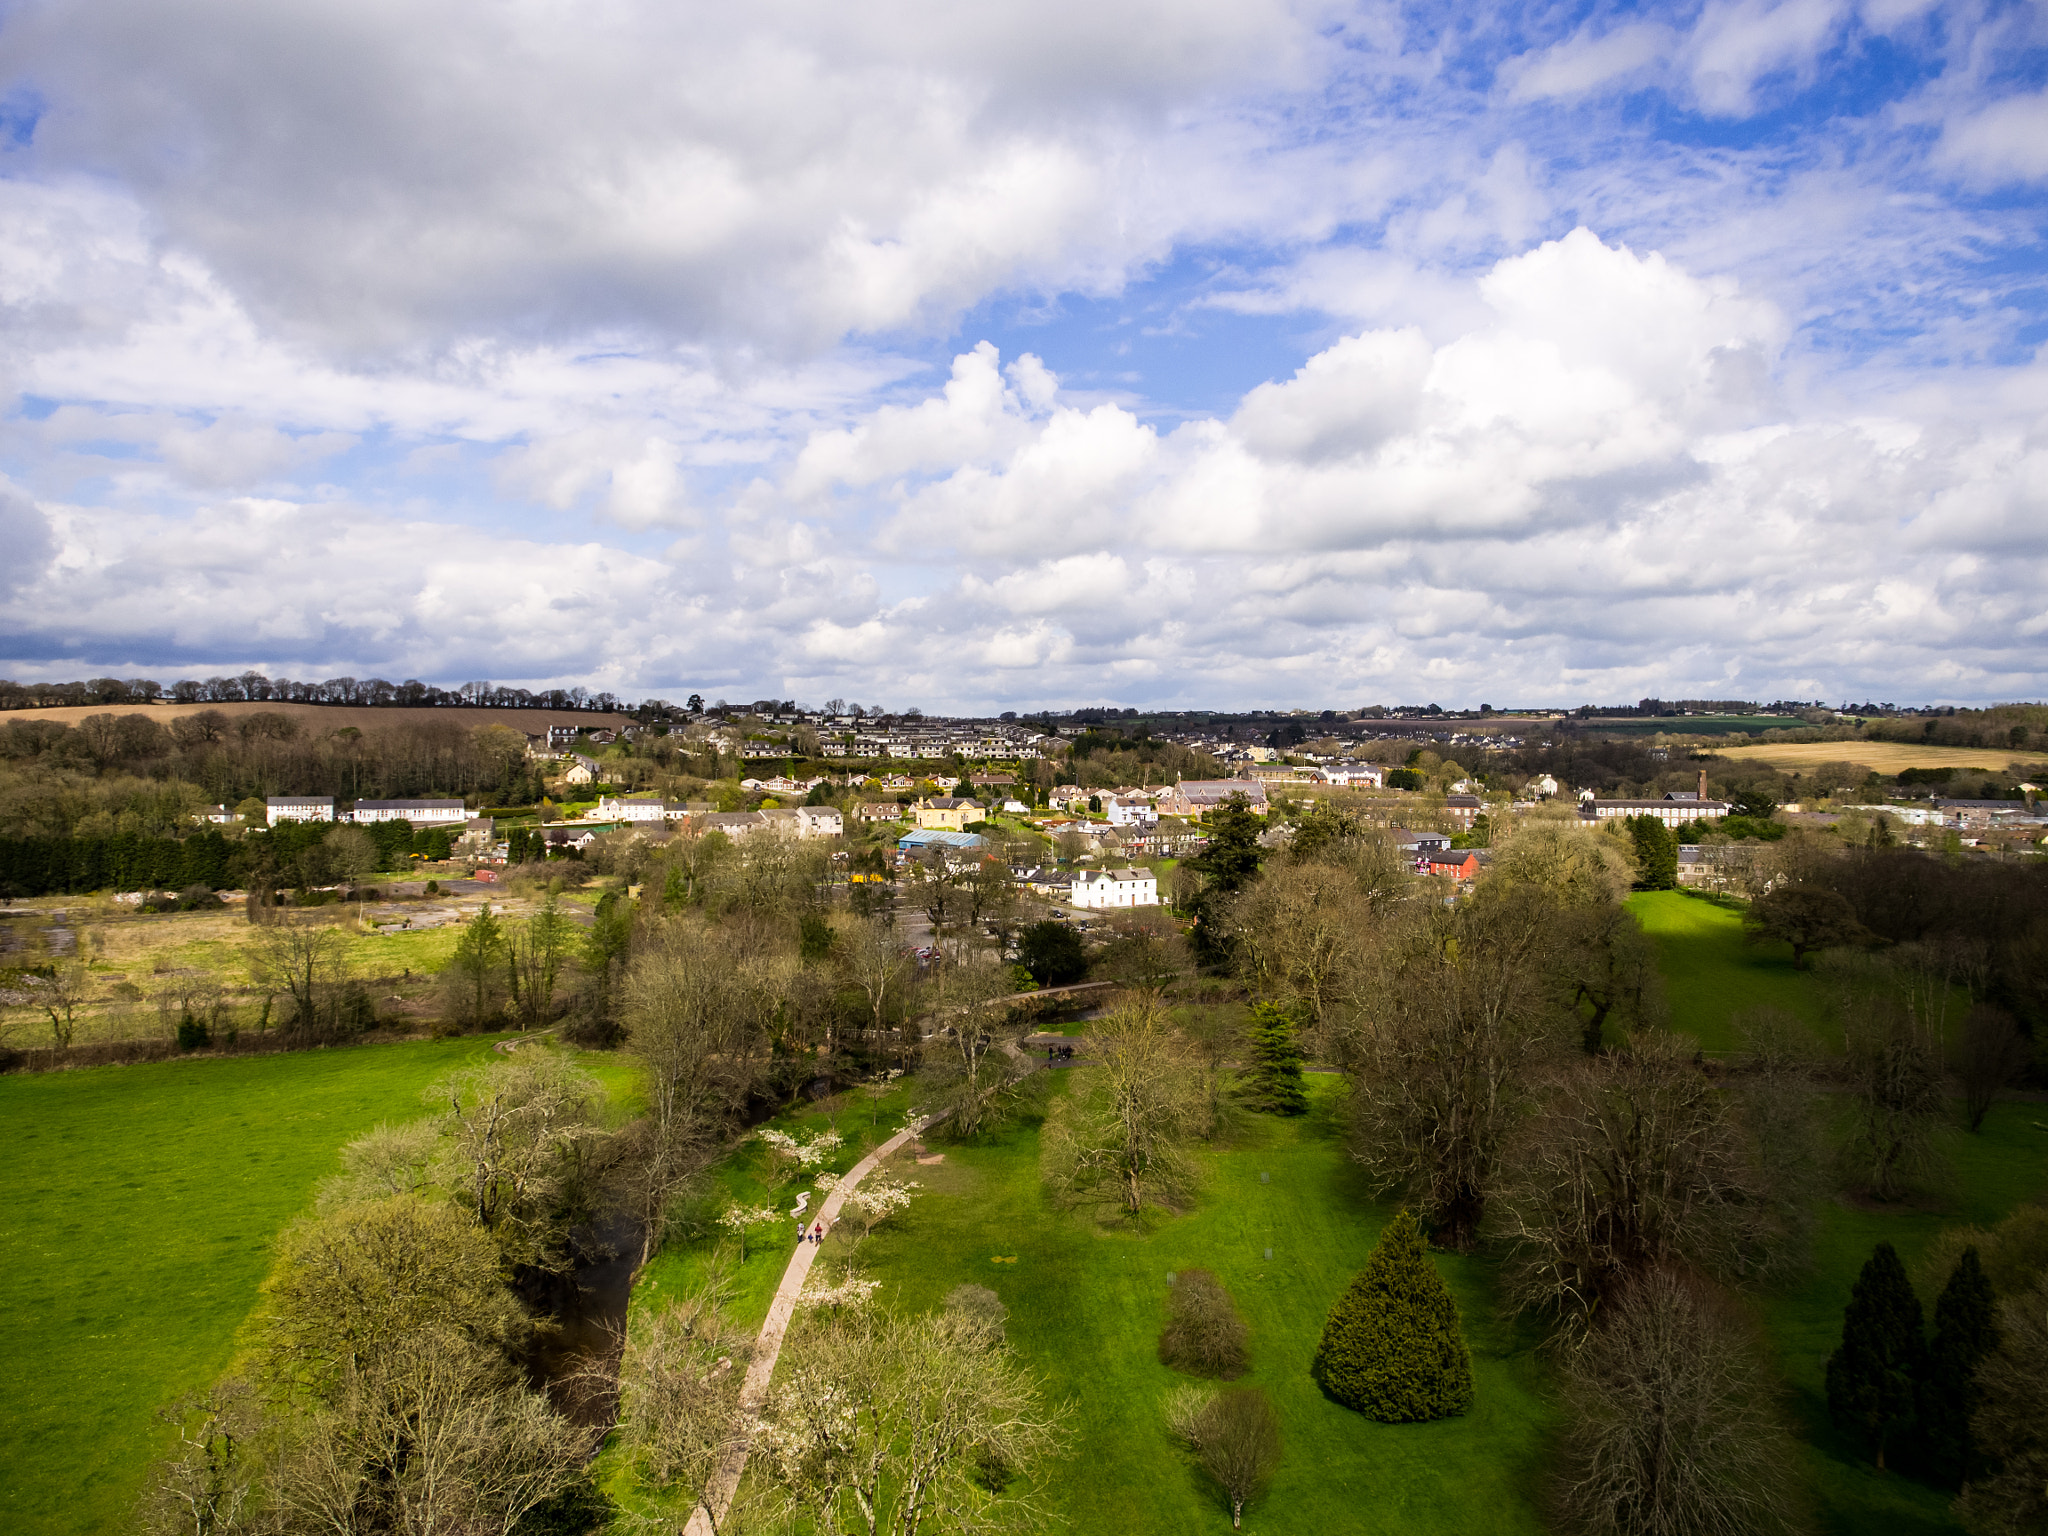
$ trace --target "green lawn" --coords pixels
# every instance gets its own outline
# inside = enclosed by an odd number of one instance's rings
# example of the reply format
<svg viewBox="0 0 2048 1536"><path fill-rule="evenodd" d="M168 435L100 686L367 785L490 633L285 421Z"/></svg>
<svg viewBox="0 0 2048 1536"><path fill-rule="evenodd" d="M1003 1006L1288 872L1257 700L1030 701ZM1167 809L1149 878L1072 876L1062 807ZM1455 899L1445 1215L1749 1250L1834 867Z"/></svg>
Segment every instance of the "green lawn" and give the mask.
<svg viewBox="0 0 2048 1536"><path fill-rule="evenodd" d="M1707 1052L1724 1055L1741 1047L1731 1019L1749 1009L1769 1004L1809 1021L1819 1035L1823 1021L1818 991L1810 974L1793 969L1788 945L1748 945L1738 912L1685 892L1638 892L1627 899L1628 908L1658 944L1675 1029L1694 1037Z"/></svg>
<svg viewBox="0 0 2048 1536"><path fill-rule="evenodd" d="M1326 1312L1363 1263L1392 1209L1368 1199L1337 1143L1330 1117L1334 1080L1312 1079L1317 1112L1301 1121L1257 1120L1236 1149L1204 1155L1206 1185L1198 1208L1140 1237L1049 1208L1038 1180L1036 1125L1024 1125L982 1146L944 1146L945 1164L907 1170L930 1187L906 1216L876 1232L862 1253L890 1305L925 1310L968 1279L994 1288L1010 1308L1009 1337L1056 1397L1072 1401L1074 1441L1043 1490L1076 1531L1122 1533L1228 1530L1228 1514L1176 1453L1161 1422L1161 1400L1181 1379L1155 1358L1169 1272L1194 1265L1213 1269L1230 1289L1253 1332L1253 1381L1271 1391L1282 1420L1287 1456L1270 1495L1247 1514L1247 1531L1539 1531L1538 1468L1550 1421L1534 1339L1494 1319L1489 1264L1439 1255L1438 1263L1462 1305L1479 1394L1475 1412L1460 1420L1412 1426L1380 1426L1324 1399L1306 1373Z"/></svg>
<svg viewBox="0 0 2048 1536"><path fill-rule="evenodd" d="M7 1163L0 1177L0 1313L9 1323L0 1418L0 1529L45 1535L125 1531L148 1464L165 1442L153 1416L159 1405L215 1379L229 1363L236 1332L253 1306L277 1232L307 1206L314 1184L336 1168L338 1148L379 1121L422 1115L421 1092L435 1078L488 1052L487 1039L469 1039L0 1077L0 1121L7 1129ZM632 1096L623 1061L590 1058L618 1099Z"/></svg>

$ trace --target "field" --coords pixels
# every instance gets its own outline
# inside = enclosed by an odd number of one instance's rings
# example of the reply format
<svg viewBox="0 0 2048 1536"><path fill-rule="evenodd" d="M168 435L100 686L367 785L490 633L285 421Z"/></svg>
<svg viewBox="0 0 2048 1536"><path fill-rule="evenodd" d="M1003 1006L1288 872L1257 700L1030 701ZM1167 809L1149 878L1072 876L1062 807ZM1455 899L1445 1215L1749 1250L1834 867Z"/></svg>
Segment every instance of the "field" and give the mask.
<svg viewBox="0 0 2048 1536"><path fill-rule="evenodd" d="M153 1415L160 1405L212 1381L229 1362L236 1333L255 1301L276 1234L306 1207L316 1182L334 1170L339 1147L380 1120L417 1117L427 1083L488 1053L488 1041L472 1039L0 1077L0 1122L8 1127L8 1159L0 1180L0 1245L9 1261L0 1274L0 1313L9 1321L4 1404L0 1404L0 1529L45 1535L124 1531L148 1465L165 1441ZM622 1062L592 1057L617 1094L626 1085Z"/></svg>
<svg viewBox="0 0 2048 1536"><path fill-rule="evenodd" d="M1372 1198L1343 1154L1333 1114L1336 1080L1312 1078L1313 1112L1298 1122L1256 1118L1233 1145L1203 1154L1205 1185L1196 1208L1141 1235L1051 1207L1038 1180L1036 1122L1029 1120L976 1146L931 1145L945 1162L900 1169L926 1187L907 1215L879 1229L858 1254L893 1308L932 1309L963 1280L992 1287L1009 1307L1008 1337L1054 1397L1072 1403L1072 1443L1042 1483L1042 1493L1075 1532L1142 1536L1226 1527L1227 1514L1166 1437L1160 1400L1181 1379L1155 1358L1169 1273L1199 1264L1222 1278L1251 1326L1254 1382L1270 1391L1281 1416L1287 1458L1270 1494L1247 1513L1247 1531L1541 1531L1545 1476L1559 1423L1549 1368L1533 1332L1499 1318L1489 1259L1435 1255L1460 1305L1479 1397L1468 1418L1421 1426L1380 1426L1323 1399L1306 1372L1324 1316L1366 1258L1394 1207ZM1944 1223L1994 1220L2018 1201L2043 1194L2048 1143L2029 1104L1996 1109L1982 1137L1952 1136L1952 1192L1931 1205L1872 1210L1829 1200L1822 1209L1812 1269L1787 1288L1754 1301L1765 1347L1783 1371L1785 1410L1799 1444L1815 1528L1823 1532L1957 1532L1945 1495L1896 1476L1880 1477L1862 1467L1825 1419L1821 1381L1851 1282L1877 1240L1891 1239L1909 1262ZM785 1233L765 1227L743 1271L738 1316L756 1320L790 1251ZM679 1242L643 1276L634 1304L646 1308L700 1270L706 1246ZM760 1197L739 1170L735 1196ZM836 1234L826 1256L847 1251Z"/></svg>
<svg viewBox="0 0 2048 1536"><path fill-rule="evenodd" d="M1824 742L1738 746L1715 749L1720 755L1735 761L1758 762L1785 771L1805 771L1824 763L1850 762L1891 776L1907 768L1954 767L2001 774L2017 761L2028 761L2032 755L2008 749L1966 748L1870 740L1845 740ZM2048 768L2036 760L2035 767Z"/></svg>
<svg viewBox="0 0 2048 1536"><path fill-rule="evenodd" d="M1672 1028L1694 1037L1705 1051L1719 1055L1737 1050L1741 1043L1731 1022L1735 1015L1760 1006L1775 1006L1808 1021L1819 1032L1823 1023L1813 976L1793 969L1789 946L1746 944L1739 912L1682 892L1638 892L1627 899L1628 908L1657 943L1670 1004Z"/></svg>
<svg viewBox="0 0 2048 1536"><path fill-rule="evenodd" d="M1750 735L1774 729L1794 728L1801 722L1782 716L1680 716L1672 717L1612 719L1590 718L1583 722L1583 729L1592 734L1627 737L1659 735L1685 736Z"/></svg>
<svg viewBox="0 0 2048 1536"><path fill-rule="evenodd" d="M469 729L496 723L521 732L542 734L552 725L572 724L584 729L614 728L631 723L631 716L592 712L533 709L379 707L265 701L261 702L114 704L0 711L0 726L11 720L44 720L74 726L89 715L143 713L165 725L175 718L214 709L232 718L256 712L280 713L299 721L303 730L328 734L350 726L366 732L401 725L439 721Z"/></svg>

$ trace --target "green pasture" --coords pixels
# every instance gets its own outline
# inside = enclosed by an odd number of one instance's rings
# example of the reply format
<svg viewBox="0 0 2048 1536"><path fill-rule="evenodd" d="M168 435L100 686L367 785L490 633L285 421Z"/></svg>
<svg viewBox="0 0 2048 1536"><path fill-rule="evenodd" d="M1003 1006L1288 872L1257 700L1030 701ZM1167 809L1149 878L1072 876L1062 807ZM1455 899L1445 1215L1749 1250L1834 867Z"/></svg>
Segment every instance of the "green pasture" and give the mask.
<svg viewBox="0 0 2048 1536"><path fill-rule="evenodd" d="M7 1318L4 1401L0 1401L0 1529L45 1535L125 1531L148 1466L167 1442L157 1407L214 1380L229 1363L235 1335L256 1300L276 1234L307 1207L314 1185L336 1167L339 1147L380 1121L422 1115L421 1093L433 1080L488 1053L489 1040L475 1038L0 1077L0 1121L7 1129L7 1160L0 1178L0 1316ZM623 1058L586 1057L618 1101L630 1104L636 1089Z"/></svg>
<svg viewBox="0 0 2048 1536"><path fill-rule="evenodd" d="M1787 944L1747 944L1739 911L1681 891L1639 892L1627 898L1627 907L1657 944L1670 1004L1672 1027L1695 1038L1710 1054L1727 1054L1741 1047L1731 1019L1747 1010L1769 1004L1804 1019L1819 1032L1823 1023L1818 992L1812 974L1794 969Z"/></svg>

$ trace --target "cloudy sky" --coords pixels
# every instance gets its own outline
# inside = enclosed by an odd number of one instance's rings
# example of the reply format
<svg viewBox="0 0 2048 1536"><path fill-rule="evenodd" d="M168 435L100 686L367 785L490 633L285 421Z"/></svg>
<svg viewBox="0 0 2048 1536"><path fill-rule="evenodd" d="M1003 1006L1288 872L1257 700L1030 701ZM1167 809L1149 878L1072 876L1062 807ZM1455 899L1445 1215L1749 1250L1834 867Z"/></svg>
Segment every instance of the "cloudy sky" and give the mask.
<svg viewBox="0 0 2048 1536"><path fill-rule="evenodd" d="M1036 705L1570 704L1654 694L1971 702L2048 694L2047 11L2037 5L1814 0L1440 6L1273 0L695 0L402 4L387 0L14 0L0 20L0 674L380 676L985 710Z"/></svg>

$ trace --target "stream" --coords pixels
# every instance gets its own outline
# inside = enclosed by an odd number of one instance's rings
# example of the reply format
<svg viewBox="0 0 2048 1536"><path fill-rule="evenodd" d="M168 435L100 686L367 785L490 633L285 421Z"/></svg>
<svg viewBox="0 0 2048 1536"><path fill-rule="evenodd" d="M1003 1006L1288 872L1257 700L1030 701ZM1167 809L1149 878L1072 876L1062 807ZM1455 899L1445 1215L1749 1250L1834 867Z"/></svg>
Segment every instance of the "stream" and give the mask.
<svg viewBox="0 0 2048 1536"><path fill-rule="evenodd" d="M552 1405L575 1425L596 1429L609 1427L615 1418L617 1373L634 1274L642 1240L640 1224L630 1216L617 1213L589 1234L588 1248L611 1256L583 1262L553 1287L550 1297L553 1324L534 1342L528 1365L536 1384L545 1388ZM601 1379L593 1381L588 1371L593 1364L601 1366Z"/></svg>

